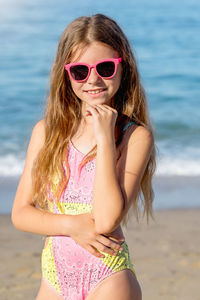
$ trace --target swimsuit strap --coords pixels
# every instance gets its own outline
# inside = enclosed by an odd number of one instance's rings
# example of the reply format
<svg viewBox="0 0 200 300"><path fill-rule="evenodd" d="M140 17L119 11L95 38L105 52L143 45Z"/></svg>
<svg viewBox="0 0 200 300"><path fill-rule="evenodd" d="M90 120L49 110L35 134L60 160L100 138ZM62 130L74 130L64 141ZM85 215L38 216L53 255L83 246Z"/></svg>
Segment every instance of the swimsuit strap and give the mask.
<svg viewBox="0 0 200 300"><path fill-rule="evenodd" d="M123 129L124 132L129 126L130 126L136 122L133 121L131 121L125 125Z"/></svg>

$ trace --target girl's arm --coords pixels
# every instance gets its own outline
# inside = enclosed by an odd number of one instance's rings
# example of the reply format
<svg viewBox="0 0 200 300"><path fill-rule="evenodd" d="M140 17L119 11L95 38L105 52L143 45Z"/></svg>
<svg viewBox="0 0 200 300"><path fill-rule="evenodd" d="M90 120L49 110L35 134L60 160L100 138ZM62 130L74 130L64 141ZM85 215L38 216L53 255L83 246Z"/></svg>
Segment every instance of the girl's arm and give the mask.
<svg viewBox="0 0 200 300"><path fill-rule="evenodd" d="M44 143L45 137L44 125L44 121L42 119L34 126L31 137L27 152L27 156L23 172L19 182L14 201L13 205L11 218L14 226L19 230L26 231L39 234L50 235L60 235L65 234L70 231L71 225L71 216L57 215L50 212L40 210L33 205L32 200L32 185L31 172L32 166L37 155Z"/></svg>
<svg viewBox="0 0 200 300"><path fill-rule="evenodd" d="M97 232L106 234L114 230L120 223L127 212L132 202L133 197L137 194L142 176L148 163L154 142L152 134L142 126L138 126L131 135L128 141L127 145L122 153L117 167L116 164L116 149L113 136L109 137L97 145L96 172L95 177L93 197L93 213Z"/></svg>
<svg viewBox="0 0 200 300"><path fill-rule="evenodd" d="M11 218L13 225L19 230L44 235L63 235L72 237L75 240L83 247L97 257L101 256L97 249L112 254L114 253L112 249L120 250L120 242L113 241L96 232L94 220L91 213L86 214L74 215L55 214L50 212L39 210L41 209L35 207L32 202L32 190L31 169L37 154L43 145L45 137L44 125L44 121L40 120L34 127L28 148L25 166L19 182L13 205ZM122 240L122 235L119 230L114 235L117 239Z"/></svg>

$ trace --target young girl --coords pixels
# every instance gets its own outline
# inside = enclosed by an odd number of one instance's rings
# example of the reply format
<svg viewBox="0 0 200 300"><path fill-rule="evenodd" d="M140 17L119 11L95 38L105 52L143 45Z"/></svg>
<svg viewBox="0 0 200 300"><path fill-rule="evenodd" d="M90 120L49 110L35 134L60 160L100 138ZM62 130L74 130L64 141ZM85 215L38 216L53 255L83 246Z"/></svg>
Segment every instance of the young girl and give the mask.
<svg viewBox="0 0 200 300"><path fill-rule="evenodd" d="M61 36L51 74L50 91L44 118L34 126L28 150L24 170L19 183L12 210L12 222L17 229L47 236L42 254L42 281L36 300L54 299L77 300L85 299L90 300L140 300L142 296L133 265L130 260L129 251L120 224L126 224L128 210L132 205L138 219L140 201L143 205L143 211L146 216L152 215L152 203L154 194L152 188L152 179L155 169L155 148L153 131L148 116L146 99L134 57L127 39L115 21L101 14L88 17L81 17L71 22Z"/></svg>

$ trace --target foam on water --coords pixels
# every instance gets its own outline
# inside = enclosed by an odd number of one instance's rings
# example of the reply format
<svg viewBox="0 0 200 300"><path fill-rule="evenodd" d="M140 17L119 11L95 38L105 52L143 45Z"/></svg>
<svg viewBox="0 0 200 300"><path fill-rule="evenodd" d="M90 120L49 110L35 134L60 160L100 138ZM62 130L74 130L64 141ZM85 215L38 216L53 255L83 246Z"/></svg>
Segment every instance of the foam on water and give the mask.
<svg viewBox="0 0 200 300"><path fill-rule="evenodd" d="M155 175L160 175L171 176L175 175L182 176L180 175L186 176L184 175L191 176L200 176L200 159L196 159L181 157L173 157L168 155L160 157L157 157L157 167ZM0 159L0 172L1 176L13 177L14 176L20 176L22 173L24 166L25 162L25 158L22 158L22 156L18 156L11 154L6 154L8 155L1 156Z"/></svg>

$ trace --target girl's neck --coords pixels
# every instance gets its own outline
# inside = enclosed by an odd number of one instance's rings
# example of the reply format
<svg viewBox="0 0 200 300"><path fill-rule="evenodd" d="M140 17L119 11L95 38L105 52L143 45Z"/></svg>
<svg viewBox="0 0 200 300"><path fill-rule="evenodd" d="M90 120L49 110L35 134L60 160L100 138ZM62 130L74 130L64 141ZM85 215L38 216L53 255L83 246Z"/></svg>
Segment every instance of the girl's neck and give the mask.
<svg viewBox="0 0 200 300"><path fill-rule="evenodd" d="M75 141L78 140L85 140L92 144L94 144L95 143L93 129L93 125L92 116L88 117L90 118L89 120L84 118L85 119L82 119L79 125L77 130L71 139Z"/></svg>

